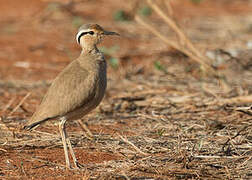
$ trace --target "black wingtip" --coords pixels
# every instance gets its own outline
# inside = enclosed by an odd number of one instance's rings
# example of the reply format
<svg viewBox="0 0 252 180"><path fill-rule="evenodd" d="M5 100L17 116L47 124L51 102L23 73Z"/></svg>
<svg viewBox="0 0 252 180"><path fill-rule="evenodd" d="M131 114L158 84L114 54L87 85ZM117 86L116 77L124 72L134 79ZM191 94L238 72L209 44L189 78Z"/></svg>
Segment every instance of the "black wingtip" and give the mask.
<svg viewBox="0 0 252 180"><path fill-rule="evenodd" d="M40 126L38 125L42 122L40 121L38 122L36 122L32 124L23 126L23 129L29 131L36 128L38 126Z"/></svg>
<svg viewBox="0 0 252 180"><path fill-rule="evenodd" d="M36 125L32 124L33 125L27 125L23 126L23 128L21 129L29 131L33 129Z"/></svg>
<svg viewBox="0 0 252 180"><path fill-rule="evenodd" d="M34 122L34 123L23 126L24 131L25 130L29 130L27 131L34 129L40 125L42 123L52 118L48 118L37 122Z"/></svg>

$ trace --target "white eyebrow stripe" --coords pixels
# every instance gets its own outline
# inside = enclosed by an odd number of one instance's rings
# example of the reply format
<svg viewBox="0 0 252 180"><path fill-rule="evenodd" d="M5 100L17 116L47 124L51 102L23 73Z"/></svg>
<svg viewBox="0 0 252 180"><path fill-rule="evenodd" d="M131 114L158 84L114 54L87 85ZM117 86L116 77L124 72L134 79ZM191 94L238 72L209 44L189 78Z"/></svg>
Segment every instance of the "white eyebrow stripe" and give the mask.
<svg viewBox="0 0 252 180"><path fill-rule="evenodd" d="M79 44L79 40L78 42L79 38L79 36L83 33L92 31L89 29L84 29L86 30L81 30L77 33L76 38L77 43Z"/></svg>

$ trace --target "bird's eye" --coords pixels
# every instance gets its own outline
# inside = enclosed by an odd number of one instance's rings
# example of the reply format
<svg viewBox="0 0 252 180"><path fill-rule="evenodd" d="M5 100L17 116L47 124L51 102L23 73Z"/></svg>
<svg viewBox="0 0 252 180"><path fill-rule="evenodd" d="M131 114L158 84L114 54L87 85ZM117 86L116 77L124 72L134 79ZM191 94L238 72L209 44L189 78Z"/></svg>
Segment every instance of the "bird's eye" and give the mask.
<svg viewBox="0 0 252 180"><path fill-rule="evenodd" d="M94 31L90 31L88 32L90 35L94 35Z"/></svg>

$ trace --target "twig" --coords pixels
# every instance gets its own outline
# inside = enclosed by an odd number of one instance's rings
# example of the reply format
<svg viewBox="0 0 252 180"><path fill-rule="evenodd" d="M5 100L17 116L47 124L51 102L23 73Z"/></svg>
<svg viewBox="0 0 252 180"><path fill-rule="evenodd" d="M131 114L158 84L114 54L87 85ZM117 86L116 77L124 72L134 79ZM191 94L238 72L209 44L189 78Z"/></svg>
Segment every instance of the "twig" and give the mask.
<svg viewBox="0 0 252 180"><path fill-rule="evenodd" d="M158 37L164 42L172 47L177 50L180 51L188 56L193 60L198 63L202 65L206 71L207 71L211 74L215 76L219 75L218 74L212 67L203 61L198 57L193 54L189 51L183 47L180 47L177 43L170 40L164 36L154 28L145 22L137 15L136 14L135 19L135 20L140 24L144 26L150 31Z"/></svg>
<svg viewBox="0 0 252 180"><path fill-rule="evenodd" d="M225 158L230 159L240 158L244 158L245 157L235 156L209 156L205 155L207 156L201 155L192 156L195 158L199 158L214 159L221 159Z"/></svg>
<svg viewBox="0 0 252 180"><path fill-rule="evenodd" d="M27 175L24 169L23 165L23 161L21 161L21 171L23 172L24 176L28 176Z"/></svg>
<svg viewBox="0 0 252 180"><path fill-rule="evenodd" d="M35 160L48 164L55 165L53 166L65 167L65 165L63 165L55 163L48 161L37 158L31 158L31 160L27 159L29 161Z"/></svg>
<svg viewBox="0 0 252 180"><path fill-rule="evenodd" d="M203 59L204 60L206 59L194 46L191 42L186 36L183 32L176 24L173 20L164 13L156 3L156 1L154 4L153 0L147 0L148 4L152 7L159 16L164 19L164 20L178 35L181 40L182 43L183 41L194 54L195 52L195 55Z"/></svg>
<svg viewBox="0 0 252 180"><path fill-rule="evenodd" d="M118 134L119 137L126 143L132 146L136 151L145 156L149 155L148 154L143 152L131 142L125 137L125 138Z"/></svg>
<svg viewBox="0 0 252 180"><path fill-rule="evenodd" d="M9 116L13 114L24 102L30 95L31 93L30 92L26 94L26 95L19 103L9 114Z"/></svg>
<svg viewBox="0 0 252 180"><path fill-rule="evenodd" d="M163 41L172 47L183 52L177 43L170 40L164 36L153 27L148 24L141 19L139 15L135 15L135 19L138 23L142 25L158 37ZM185 51L184 53L186 54Z"/></svg>
<svg viewBox="0 0 252 180"><path fill-rule="evenodd" d="M173 10L171 4L171 0L163 0L163 1L165 4L167 8L169 15L172 16L173 14Z"/></svg>
<svg viewBox="0 0 252 180"><path fill-rule="evenodd" d="M1 151L7 152L7 150L0 148L0 152Z"/></svg>
<svg viewBox="0 0 252 180"><path fill-rule="evenodd" d="M4 112L11 106L15 99L15 97L13 97L7 104L3 109L1 112L2 114Z"/></svg>
<svg viewBox="0 0 252 180"><path fill-rule="evenodd" d="M252 95L247 95L249 96L240 96L228 99L224 99L220 101L222 101L226 104L227 103L252 103Z"/></svg>
<svg viewBox="0 0 252 180"><path fill-rule="evenodd" d="M42 80L44 81L40 80L35 82L29 82L21 80L0 80L0 85L4 87L21 88L34 88L44 86L49 86L51 84L51 80Z"/></svg>
<svg viewBox="0 0 252 180"><path fill-rule="evenodd" d="M252 126L250 125L246 125L244 126L236 133L237 134L227 140L224 144L222 148L223 152L225 147L232 139L233 139L240 135L242 131L246 130L249 126Z"/></svg>
<svg viewBox="0 0 252 180"><path fill-rule="evenodd" d="M57 139L58 135L57 135L46 132L44 132L36 130L32 130L32 133L39 134L37 133L41 134L52 137L56 137Z"/></svg>

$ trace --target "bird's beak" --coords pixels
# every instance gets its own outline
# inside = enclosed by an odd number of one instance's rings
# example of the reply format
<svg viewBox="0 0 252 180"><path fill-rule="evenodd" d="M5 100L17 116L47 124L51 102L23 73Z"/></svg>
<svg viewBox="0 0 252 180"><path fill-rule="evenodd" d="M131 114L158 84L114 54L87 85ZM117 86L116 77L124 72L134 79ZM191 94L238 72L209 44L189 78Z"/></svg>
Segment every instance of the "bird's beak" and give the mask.
<svg viewBox="0 0 252 180"><path fill-rule="evenodd" d="M106 35L115 35L119 36L121 35L115 32L107 31L103 31L103 33L101 34Z"/></svg>

